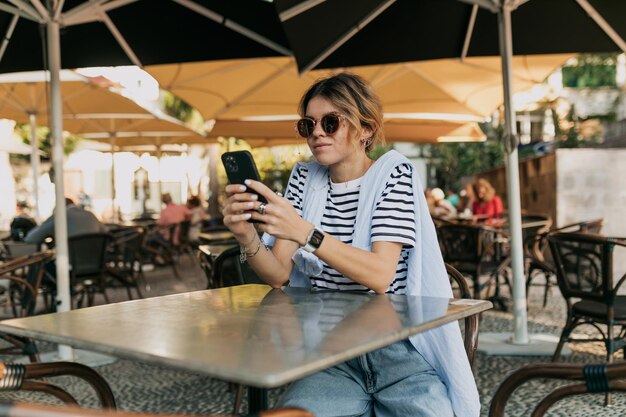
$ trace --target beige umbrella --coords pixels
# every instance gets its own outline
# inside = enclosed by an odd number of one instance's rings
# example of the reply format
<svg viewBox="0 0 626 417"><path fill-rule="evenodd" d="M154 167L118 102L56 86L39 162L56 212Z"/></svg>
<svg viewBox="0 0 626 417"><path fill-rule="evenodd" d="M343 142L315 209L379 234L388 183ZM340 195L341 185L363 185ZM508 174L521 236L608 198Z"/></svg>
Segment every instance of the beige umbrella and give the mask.
<svg viewBox="0 0 626 417"><path fill-rule="evenodd" d="M485 141L485 136L476 123L441 120L399 119L385 119L384 131L388 142L433 143L447 141ZM295 120L260 121L217 120L208 135L208 139L212 141L220 137L226 137L233 136L243 138L253 147L286 145L293 144L302 144L306 142L295 133Z"/></svg>
<svg viewBox="0 0 626 417"><path fill-rule="evenodd" d="M156 78L162 88L169 90L199 110L206 119L238 119L256 116L294 115L298 101L304 91L315 79L330 74L329 70L312 71L299 76L293 58L289 57L159 65L145 67L147 71ZM391 113L425 113L424 118L433 113L461 114L482 117L489 115L502 101L500 57L475 57L463 60L451 59L349 68L345 69L361 75L374 86L382 100L384 111ZM514 57L514 81L515 91L523 91L542 81L572 55L540 55Z"/></svg>

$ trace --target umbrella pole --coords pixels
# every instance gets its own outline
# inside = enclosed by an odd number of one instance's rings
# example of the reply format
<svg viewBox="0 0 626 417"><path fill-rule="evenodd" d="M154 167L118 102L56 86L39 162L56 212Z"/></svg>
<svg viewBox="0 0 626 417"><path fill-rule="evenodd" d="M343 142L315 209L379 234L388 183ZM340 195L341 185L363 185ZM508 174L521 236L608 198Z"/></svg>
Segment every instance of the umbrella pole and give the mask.
<svg viewBox="0 0 626 417"><path fill-rule="evenodd" d="M504 143L507 161L506 171L511 247L511 260L513 275L513 300L514 322L514 333L512 343L517 344L525 344L529 343L527 324L527 313L525 279L523 259L523 254L519 173L516 120L512 96L512 47L511 24L511 12L508 7L502 6L498 14L499 41L502 60L502 68L505 121L505 128Z"/></svg>
<svg viewBox="0 0 626 417"><path fill-rule="evenodd" d="M39 165L40 161L39 157L38 142L36 134L36 115L33 113L29 113L29 118L31 138L30 137L31 145L31 163L33 179L33 186L34 206L32 209L32 214L37 223L41 222L39 204L39 192L38 181L40 173Z"/></svg>
<svg viewBox="0 0 626 417"><path fill-rule="evenodd" d="M506 169L511 247L511 263L513 274L513 303L514 331L513 335L500 333L487 333L481 334L478 350L491 355L526 355L535 356L552 355L560 338L550 334L528 334L525 277L523 259L519 173L516 124L512 96L512 46L510 6L500 4L498 14L498 24L500 49L502 60L502 71L504 96L505 126L504 145L507 156L505 161ZM564 349L564 354L570 354L572 350Z"/></svg>
<svg viewBox="0 0 626 417"><path fill-rule="evenodd" d="M119 220L116 215L116 208L115 201L116 195L115 172L115 138L114 134L111 138L111 155L112 159L111 168L111 188L112 186L111 195L111 207L112 211L111 218L111 222L114 223Z"/></svg>
<svg viewBox="0 0 626 417"><path fill-rule="evenodd" d="M50 74L50 127L53 144L52 151L55 176L55 187L56 205L54 218L55 234L56 260L57 286L57 312L63 312L71 310L71 300L70 293L67 216L65 207L63 159L62 116L61 112L62 108L60 76L60 34L58 21L52 19L47 22L48 67ZM70 346L59 345L59 357L63 360L72 360L74 355Z"/></svg>

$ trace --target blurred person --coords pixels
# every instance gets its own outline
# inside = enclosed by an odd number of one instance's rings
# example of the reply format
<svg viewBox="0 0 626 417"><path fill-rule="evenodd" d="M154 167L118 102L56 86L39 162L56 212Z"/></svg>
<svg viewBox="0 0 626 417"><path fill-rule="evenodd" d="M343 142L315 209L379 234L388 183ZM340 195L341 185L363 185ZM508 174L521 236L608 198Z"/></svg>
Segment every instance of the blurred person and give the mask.
<svg viewBox="0 0 626 417"><path fill-rule="evenodd" d="M85 234L106 232L108 230L93 213L80 207L70 198L66 196L65 200L67 220L67 224L68 238ZM50 237L54 238L54 213L40 225L29 232L24 239L24 242L40 244Z"/></svg>
<svg viewBox="0 0 626 417"><path fill-rule="evenodd" d="M28 234L28 232L37 227L36 220L30 216L28 203L21 201L16 204L16 216L12 220L10 224L10 236L7 238L13 241L23 241L24 237Z"/></svg>
<svg viewBox="0 0 626 417"><path fill-rule="evenodd" d="M459 193L459 201L456 208L458 213L461 213L466 216L471 216L472 212L472 206L475 200L475 197L473 189L473 183L467 183Z"/></svg>
<svg viewBox="0 0 626 417"><path fill-rule="evenodd" d="M445 199L445 194L441 188L435 188L431 191L431 195L434 205L432 213L433 217L437 217L445 219L449 219L456 218L457 214L457 210L452 204L451 202Z"/></svg>
<svg viewBox="0 0 626 417"><path fill-rule="evenodd" d="M203 224L205 220L210 220L211 218L208 214L205 209L202 205L200 199L196 196L190 196L187 201L186 206L191 212L190 219L190 224L189 231L188 235L189 241L194 242L198 241L199 237Z"/></svg>
<svg viewBox="0 0 626 417"><path fill-rule="evenodd" d="M315 162L295 164L284 197L276 194L261 182L246 180L245 185L228 184L223 212L225 224L240 244L241 259L248 262L261 279L276 289L285 285L344 291L448 297L452 294L423 190L413 164L393 149L374 161L367 154L384 138L382 107L371 87L361 78L352 74L340 73L315 82L302 97L299 108L301 118L296 125L297 131L311 149ZM477 417L480 411L478 394L457 323L451 323L363 355L292 383L278 401L280 407L300 406L319 416L344 415L468 416ZM267 233L261 241L250 219L258 220L258 231ZM266 198L267 203L259 202L259 194Z"/></svg>
<svg viewBox="0 0 626 417"><path fill-rule="evenodd" d="M501 218L503 211L503 205L499 196L497 196L494 188L486 179L480 178L473 185L475 200L472 205L472 211L476 221L490 221Z"/></svg>
<svg viewBox="0 0 626 417"><path fill-rule="evenodd" d="M160 214L159 219L157 222L158 228L158 232L164 241L169 242L170 240L170 229L172 225L176 225L191 218L192 212L185 206L174 203L170 194L165 192L162 196L161 200L165 205ZM176 227L174 231L174 235L171 240L175 246L179 243L179 227Z"/></svg>
<svg viewBox="0 0 626 417"><path fill-rule="evenodd" d="M446 200L448 200L455 208L456 209L459 203L459 195L452 190L450 189L449 188L446 192Z"/></svg>

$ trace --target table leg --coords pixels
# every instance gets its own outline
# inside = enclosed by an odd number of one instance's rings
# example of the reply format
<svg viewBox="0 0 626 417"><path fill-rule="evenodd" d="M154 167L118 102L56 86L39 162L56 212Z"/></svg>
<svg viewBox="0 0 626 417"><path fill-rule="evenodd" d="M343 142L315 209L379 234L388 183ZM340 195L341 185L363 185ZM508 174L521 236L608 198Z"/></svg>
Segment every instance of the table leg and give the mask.
<svg viewBox="0 0 626 417"><path fill-rule="evenodd" d="M267 389L259 388L248 386L249 412L250 414L257 413L261 411L267 410L268 406L268 394Z"/></svg>

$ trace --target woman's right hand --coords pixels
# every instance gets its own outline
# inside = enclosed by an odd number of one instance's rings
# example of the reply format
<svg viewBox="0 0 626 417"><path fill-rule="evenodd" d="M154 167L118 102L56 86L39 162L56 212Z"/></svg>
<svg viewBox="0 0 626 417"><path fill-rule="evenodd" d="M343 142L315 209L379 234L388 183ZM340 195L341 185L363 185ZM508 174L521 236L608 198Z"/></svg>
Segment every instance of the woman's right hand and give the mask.
<svg viewBox="0 0 626 417"><path fill-rule="evenodd" d="M224 224L233 234L240 243L245 244L256 232L254 225L248 222L251 217L249 211L254 209L254 204L259 197L254 193L246 192L247 186L236 184L231 184L226 186L225 190L227 197L222 211Z"/></svg>

